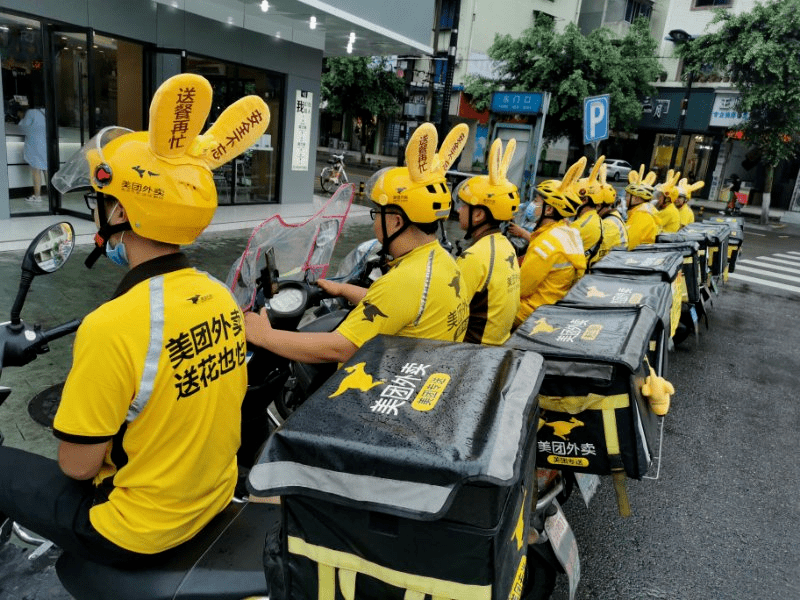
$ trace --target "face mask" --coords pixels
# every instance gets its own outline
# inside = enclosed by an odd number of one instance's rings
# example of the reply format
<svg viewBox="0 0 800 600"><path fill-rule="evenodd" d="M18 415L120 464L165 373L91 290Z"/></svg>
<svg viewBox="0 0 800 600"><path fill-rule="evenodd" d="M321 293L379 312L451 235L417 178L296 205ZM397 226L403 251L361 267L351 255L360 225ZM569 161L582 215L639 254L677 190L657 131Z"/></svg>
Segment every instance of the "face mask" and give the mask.
<svg viewBox="0 0 800 600"><path fill-rule="evenodd" d="M127 267L129 263L125 246L122 241L125 232L123 232L118 243L112 249L110 240L106 244L106 257L113 263L122 267Z"/></svg>

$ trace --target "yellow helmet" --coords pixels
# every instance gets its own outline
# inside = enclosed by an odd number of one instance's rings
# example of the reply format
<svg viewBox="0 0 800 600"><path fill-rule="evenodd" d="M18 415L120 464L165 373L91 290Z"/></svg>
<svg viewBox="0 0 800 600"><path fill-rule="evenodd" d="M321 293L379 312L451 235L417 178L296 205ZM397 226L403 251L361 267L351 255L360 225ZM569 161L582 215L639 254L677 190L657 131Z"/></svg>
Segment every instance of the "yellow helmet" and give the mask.
<svg viewBox="0 0 800 600"><path fill-rule="evenodd" d="M674 203L677 199L679 195L679 189L677 185L680 176L680 172L677 172L670 169L667 174L667 178L661 187L661 190L667 203Z"/></svg>
<svg viewBox="0 0 800 600"><path fill-rule="evenodd" d="M590 200L593 204L597 205L601 203L602 187L599 175L601 170L605 171L604 155L601 155L594 164L588 177L577 180L573 186L576 193L582 201L586 199Z"/></svg>
<svg viewBox="0 0 800 600"><path fill-rule="evenodd" d="M630 183L625 189L626 192L631 194L632 196L640 198L646 201L652 200L654 190L653 187L645 184L635 183Z"/></svg>
<svg viewBox="0 0 800 600"><path fill-rule="evenodd" d="M467 140L469 129L466 124L456 125L447 135L438 154L436 152L438 137L435 127L430 123L424 123L413 133L406 149L406 166L385 168L373 175L367 183L367 193L369 198L380 206L397 206L402 208L409 220L414 223L431 223L448 217L451 209L451 195L446 183L445 173L458 157Z"/></svg>
<svg viewBox="0 0 800 600"><path fill-rule="evenodd" d="M507 174L516 146L516 142L513 138L509 140L504 154L502 154L502 142L498 137L491 145L489 156L489 175L483 175L470 178L461 182L454 192L453 196L472 206L481 206L488 210L495 221L506 221L511 220L519 207L518 187L507 179Z"/></svg>
<svg viewBox="0 0 800 600"><path fill-rule="evenodd" d="M648 172L647 176L644 176L644 164L641 164L638 171L631 170L628 175L629 184L624 190L633 196L648 201L652 199L654 191L654 185L657 175L652 171Z"/></svg>
<svg viewBox="0 0 800 600"><path fill-rule="evenodd" d="M561 181L555 180L546 180L537 185L536 190L538 194L542 197L545 203L553 207L559 215L565 218L574 217L582 203L580 198L576 193L574 189L574 185L578 177L584 170L586 163L586 157L582 157L568 169L564 177Z"/></svg>
<svg viewBox="0 0 800 600"><path fill-rule="evenodd" d="M62 192L88 187L118 200L125 210L132 230L143 237L161 242L182 245L191 243L210 223L217 207L217 194L211 170L233 159L252 145L266 130L270 118L268 106L257 95L242 98L227 108L205 134L200 134L211 107L212 90L208 81L199 75L181 74L168 79L160 86L151 102L149 131L134 132L117 126L103 129L64 165L53 177L53 185Z"/></svg>

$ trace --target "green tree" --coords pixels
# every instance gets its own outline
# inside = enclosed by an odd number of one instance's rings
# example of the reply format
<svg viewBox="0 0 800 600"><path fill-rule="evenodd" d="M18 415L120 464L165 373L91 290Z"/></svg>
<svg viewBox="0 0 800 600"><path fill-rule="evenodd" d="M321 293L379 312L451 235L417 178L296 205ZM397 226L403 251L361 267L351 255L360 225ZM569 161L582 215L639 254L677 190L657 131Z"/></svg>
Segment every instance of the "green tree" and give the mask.
<svg viewBox="0 0 800 600"><path fill-rule="evenodd" d="M405 89L405 82L390 68L386 59L365 57L335 57L326 59L321 81L321 92L323 100L327 101L327 110L334 116L348 115L359 119L362 125L360 135L361 161L365 163L365 148L368 139L373 133L377 120L393 116L399 112Z"/></svg>
<svg viewBox="0 0 800 600"><path fill-rule="evenodd" d="M749 117L741 126L746 141L759 152L766 168L761 217L761 223L767 224L775 166L783 160L792 158L797 152L797 134L800 129L800 3L796 0L776 0L763 4L756 4L750 12L734 14L726 10L719 10L709 25L716 32L703 35L679 48L679 53L684 59L684 72L699 72L713 67L727 72L732 82L739 91L739 111L749 113Z"/></svg>
<svg viewBox="0 0 800 600"><path fill-rule="evenodd" d="M543 134L550 141L567 136L571 146L583 147L583 102L586 97L604 94L610 94L609 128L620 131L634 131L642 116L642 97L656 92L651 84L660 76L661 67L655 56L656 42L649 33L649 24L645 19L638 19L623 38L616 38L610 30L602 27L584 36L575 24L569 24L562 33L556 32L551 22L544 22L526 30L516 39L508 35L497 35L487 54L497 63L499 80L493 81L482 78L469 78L465 90L480 111L489 106L491 92L498 90L551 92L551 100Z"/></svg>

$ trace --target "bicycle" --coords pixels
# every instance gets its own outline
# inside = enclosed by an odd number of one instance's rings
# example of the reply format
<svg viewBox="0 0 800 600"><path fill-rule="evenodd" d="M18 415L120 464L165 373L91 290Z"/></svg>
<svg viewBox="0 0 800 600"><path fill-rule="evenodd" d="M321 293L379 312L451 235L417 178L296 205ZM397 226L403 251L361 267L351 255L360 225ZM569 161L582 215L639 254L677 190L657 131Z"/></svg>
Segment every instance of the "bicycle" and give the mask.
<svg viewBox="0 0 800 600"><path fill-rule="evenodd" d="M350 182L344 168L344 153L341 154L333 154L328 161L332 166L327 166L323 168L320 174L320 183L323 190L331 195L340 185Z"/></svg>

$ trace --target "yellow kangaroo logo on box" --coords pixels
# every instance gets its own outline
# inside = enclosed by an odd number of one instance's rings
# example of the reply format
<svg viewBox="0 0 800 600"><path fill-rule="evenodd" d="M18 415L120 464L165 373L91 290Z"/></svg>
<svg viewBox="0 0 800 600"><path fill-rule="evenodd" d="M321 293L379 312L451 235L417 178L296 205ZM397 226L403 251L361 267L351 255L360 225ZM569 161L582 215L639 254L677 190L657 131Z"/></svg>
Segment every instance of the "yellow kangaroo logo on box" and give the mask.
<svg viewBox="0 0 800 600"><path fill-rule="evenodd" d="M597 289L596 286L590 286L587 290L586 296L589 297L596 297L600 298L605 297L608 295L603 292Z"/></svg>
<svg viewBox="0 0 800 600"><path fill-rule="evenodd" d="M531 330L530 334L532 335L538 333L551 333L557 330L557 328L552 326L547 323L546 319L542 317L535 322L535 326Z"/></svg>
<svg viewBox="0 0 800 600"><path fill-rule="evenodd" d="M350 367L345 367L344 370L349 374L343 378L335 392L328 397L331 398L338 396L349 390L358 390L365 392L385 382L381 381L375 381L371 375L365 372L364 368L366 363L362 362Z"/></svg>
<svg viewBox="0 0 800 600"><path fill-rule="evenodd" d="M522 549L524 541L523 539L525 522L524 519L524 514L525 502L527 495L527 490L525 490L523 494L523 499L520 508L517 524L511 536L511 541L516 540L518 551Z"/></svg>
<svg viewBox="0 0 800 600"><path fill-rule="evenodd" d="M569 421L562 421L546 422L543 424L552 427L555 436L559 437L567 441L567 437L573 429L584 425L585 424L573 416Z"/></svg>

